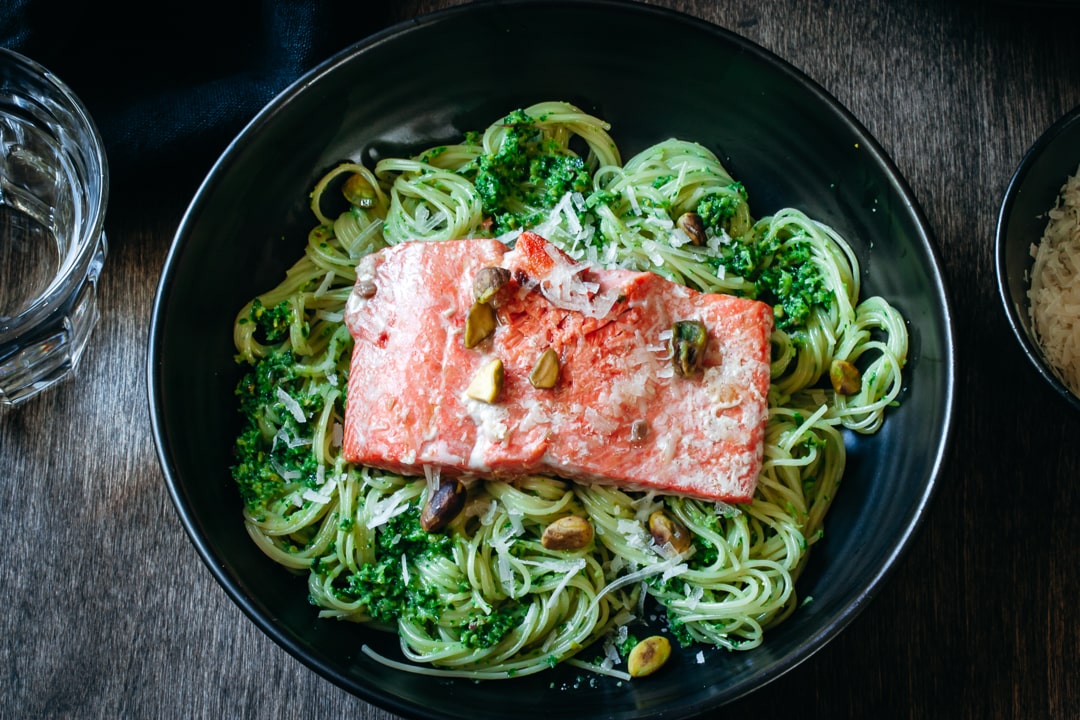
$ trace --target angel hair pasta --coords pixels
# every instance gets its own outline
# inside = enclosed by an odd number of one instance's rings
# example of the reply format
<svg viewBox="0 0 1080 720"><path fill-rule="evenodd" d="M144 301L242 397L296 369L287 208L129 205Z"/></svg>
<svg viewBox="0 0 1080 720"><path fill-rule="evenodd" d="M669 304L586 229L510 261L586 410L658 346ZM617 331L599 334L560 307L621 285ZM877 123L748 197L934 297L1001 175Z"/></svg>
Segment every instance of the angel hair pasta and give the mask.
<svg viewBox="0 0 1080 720"><path fill-rule="evenodd" d="M737 650L751 649L798 607L797 581L817 540L846 465L842 432L874 433L899 395L908 342L905 320L883 297L860 297L859 265L847 242L832 229L791 208L755 220L746 189L707 148L693 142L669 138L623 162L607 123L563 102L545 102L509 113L480 132L406 158L384 158L371 168L347 161L320 178L310 195L314 221L304 252L279 283L240 309L235 322L236 361L247 369L236 391L244 423L231 472L244 502L243 518L251 538L274 561L307 577L310 598L323 618L369 623L397 633L406 662L378 657L413 671L473 678L503 678L540 671L566 661L625 678L622 662L647 613L659 611L677 642ZM771 378L763 465L753 502L744 507L530 475L511 482L477 480L469 486L465 508L444 532L425 533L418 521L432 478L404 476L347 463L340 450L352 341L342 315L362 255L407 240L496 237L509 244L528 227L578 260L608 268L647 270L703 291L758 298L774 307ZM540 540L545 525L570 513L589 518L596 538L582 550L548 551ZM691 538L684 551L656 543L648 521L656 511Z"/></svg>

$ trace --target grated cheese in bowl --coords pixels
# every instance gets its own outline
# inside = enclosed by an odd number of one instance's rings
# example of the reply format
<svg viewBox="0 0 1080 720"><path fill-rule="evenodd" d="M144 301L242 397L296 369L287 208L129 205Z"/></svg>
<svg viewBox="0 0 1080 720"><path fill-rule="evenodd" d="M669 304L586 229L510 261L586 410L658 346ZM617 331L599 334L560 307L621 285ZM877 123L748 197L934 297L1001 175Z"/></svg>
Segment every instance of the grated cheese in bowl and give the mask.
<svg viewBox="0 0 1080 720"><path fill-rule="evenodd" d="M1028 290L1029 312L1036 342L1055 372L1074 395L1080 396L1080 167L1076 173L1068 178L1062 187L1055 206L1048 212L1049 220L1040 242L1030 247L1034 263L1031 272L1031 283Z"/></svg>

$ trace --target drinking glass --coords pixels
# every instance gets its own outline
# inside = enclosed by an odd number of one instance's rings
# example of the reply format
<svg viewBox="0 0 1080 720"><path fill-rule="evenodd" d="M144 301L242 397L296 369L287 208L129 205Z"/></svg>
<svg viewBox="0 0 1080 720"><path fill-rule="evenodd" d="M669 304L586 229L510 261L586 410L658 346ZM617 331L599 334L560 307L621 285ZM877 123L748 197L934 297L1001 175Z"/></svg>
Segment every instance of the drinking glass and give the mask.
<svg viewBox="0 0 1080 720"><path fill-rule="evenodd" d="M74 374L99 316L95 287L108 251L103 225L108 195L108 167L101 137L85 106L63 81L38 63L15 52L0 47L0 409L16 406Z"/></svg>

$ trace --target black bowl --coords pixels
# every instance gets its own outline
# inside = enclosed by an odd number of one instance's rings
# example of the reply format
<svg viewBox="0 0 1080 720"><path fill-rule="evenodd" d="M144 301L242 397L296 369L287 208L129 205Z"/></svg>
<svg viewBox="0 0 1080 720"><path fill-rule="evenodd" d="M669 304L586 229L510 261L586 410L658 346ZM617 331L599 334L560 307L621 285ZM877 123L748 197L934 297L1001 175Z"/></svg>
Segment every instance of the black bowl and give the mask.
<svg viewBox="0 0 1080 720"><path fill-rule="evenodd" d="M995 262L999 294L1009 323L1024 353L1037 371L1055 391L1076 409L1080 411L1080 397L1071 392L1047 360L1035 337L1029 312L1030 304L1027 292L1030 286L1030 274L1034 261L1029 248L1039 243L1047 225L1047 213L1055 204L1061 189L1068 177L1076 173L1080 162L1080 105L1058 120L1040 136L1023 157L1008 186L1001 206L996 233Z"/></svg>
<svg viewBox="0 0 1080 720"><path fill-rule="evenodd" d="M798 665L840 632L874 597L912 539L931 499L951 432L954 391L953 331L949 306L928 226L908 186L874 138L823 89L776 56L726 30L670 11L624 2L503 2L475 4L433 14L380 33L330 59L272 101L230 145L201 186L180 225L161 277L149 342L149 399L160 460L177 511L201 557L228 594L262 630L295 657L328 679L376 705L412 718L687 717L743 696ZM609 121L624 157L671 136L697 140L715 151L735 177L745 182L756 217L793 205L830 224L850 240L862 265L864 293L884 295L909 319L912 344L901 401L874 437L850 437L848 472L799 588L811 601L767 635L764 646L745 652L710 651L700 666L691 653L676 652L670 669L641 683L575 682L581 671L570 667L521 678L480 683L440 679L390 669L359 652L363 643L398 658L396 638L362 626L317 620L304 583L265 558L243 530L240 499L229 476L230 451L238 426L231 330L234 314L249 298L275 285L302 251L311 220L306 196L320 175L346 157L363 161L424 148L486 125L510 109L549 99L567 100ZM513 61L537 37L544 37L544 53L535 63ZM653 60L679 57L677 65Z"/></svg>

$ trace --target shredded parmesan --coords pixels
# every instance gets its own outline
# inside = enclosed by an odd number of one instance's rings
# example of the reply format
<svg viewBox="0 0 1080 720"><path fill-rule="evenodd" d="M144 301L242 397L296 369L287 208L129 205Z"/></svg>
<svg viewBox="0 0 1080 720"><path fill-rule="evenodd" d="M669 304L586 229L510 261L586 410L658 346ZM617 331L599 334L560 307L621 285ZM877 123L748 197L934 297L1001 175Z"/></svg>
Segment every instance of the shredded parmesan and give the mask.
<svg viewBox="0 0 1080 720"><path fill-rule="evenodd" d="M1062 186L1056 205L1048 212L1049 220L1040 242L1030 248L1034 259L1028 296L1030 303L1029 310L1037 341L1048 361L1064 384L1076 395L1080 395L1080 168Z"/></svg>
<svg viewBox="0 0 1080 720"><path fill-rule="evenodd" d="M681 568L675 569L681 563L677 562L679 558L672 558L655 564L638 569L611 582L597 593L590 606L590 610L598 605L600 600L609 593L620 588L654 575L664 574L668 577L679 574L685 570L685 565ZM668 570L676 569L674 573L668 574Z"/></svg>
<svg viewBox="0 0 1080 720"><path fill-rule="evenodd" d="M408 510L410 506L409 502L410 498L406 494L408 488L402 488L383 500L379 500L369 504L368 511L368 518L365 524L369 529L373 529L384 524L394 517Z"/></svg>
<svg viewBox="0 0 1080 720"><path fill-rule="evenodd" d="M581 274L588 269L588 264L572 262L551 244L544 248L553 262L548 275L540 280L539 289L546 299L557 307L577 312L589 317L602 318L608 315L620 296L617 288L611 288L602 292L598 283L584 280Z"/></svg>
<svg viewBox="0 0 1080 720"><path fill-rule="evenodd" d="M279 386L276 390L276 395L278 399L293 416L298 423L305 423L307 419L299 403Z"/></svg>
<svg viewBox="0 0 1080 720"><path fill-rule="evenodd" d="M332 499L330 496L307 488L302 495L303 499L317 504L324 505L329 503Z"/></svg>

